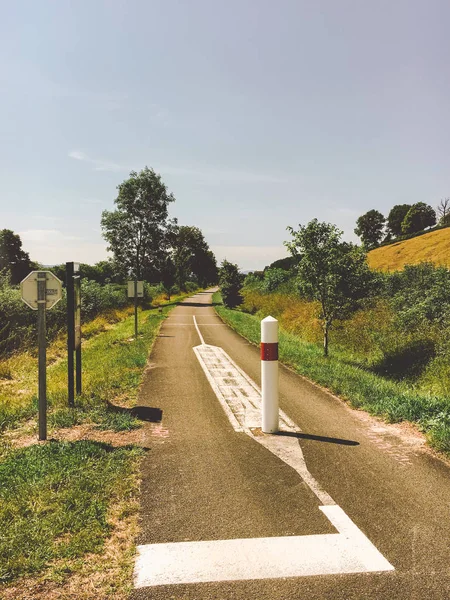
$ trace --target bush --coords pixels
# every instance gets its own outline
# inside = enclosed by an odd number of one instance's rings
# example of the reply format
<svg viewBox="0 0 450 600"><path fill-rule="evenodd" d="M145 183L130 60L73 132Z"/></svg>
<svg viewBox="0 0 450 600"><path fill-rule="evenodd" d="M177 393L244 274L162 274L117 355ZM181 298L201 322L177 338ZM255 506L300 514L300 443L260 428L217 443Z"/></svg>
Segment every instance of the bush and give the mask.
<svg viewBox="0 0 450 600"><path fill-rule="evenodd" d="M29 308L21 299L20 288L10 286L6 278L1 278L0 283L0 356L10 354L16 350L35 347L37 343L37 312ZM125 286L113 284L102 285L91 280L81 280L82 307L81 312L82 322L85 323L101 313L110 309L119 308L127 305L128 301ZM47 339L51 340L59 333L66 330L67 316L67 305L66 290L63 289L62 298L51 310L47 311L46 323L47 327Z"/></svg>
<svg viewBox="0 0 450 600"><path fill-rule="evenodd" d="M186 292L191 293L195 292L199 287L198 283L197 283L193 281L187 281L185 284L185 288Z"/></svg>
<svg viewBox="0 0 450 600"><path fill-rule="evenodd" d="M219 271L219 284L222 297L225 307L234 308L242 303L242 297L240 291L245 277L240 273L237 265L224 260Z"/></svg>

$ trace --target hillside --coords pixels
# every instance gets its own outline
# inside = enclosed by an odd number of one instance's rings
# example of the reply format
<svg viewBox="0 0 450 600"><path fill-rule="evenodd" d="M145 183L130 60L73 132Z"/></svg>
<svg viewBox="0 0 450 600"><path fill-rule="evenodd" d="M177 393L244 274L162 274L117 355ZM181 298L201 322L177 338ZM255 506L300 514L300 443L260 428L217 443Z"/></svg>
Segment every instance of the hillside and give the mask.
<svg viewBox="0 0 450 600"><path fill-rule="evenodd" d="M417 264L423 262L432 262L436 264L450 266L450 228L445 228L422 235L408 240L402 241L386 246L378 248L368 253L368 262L371 268L386 271L393 271L402 269L407 264Z"/></svg>

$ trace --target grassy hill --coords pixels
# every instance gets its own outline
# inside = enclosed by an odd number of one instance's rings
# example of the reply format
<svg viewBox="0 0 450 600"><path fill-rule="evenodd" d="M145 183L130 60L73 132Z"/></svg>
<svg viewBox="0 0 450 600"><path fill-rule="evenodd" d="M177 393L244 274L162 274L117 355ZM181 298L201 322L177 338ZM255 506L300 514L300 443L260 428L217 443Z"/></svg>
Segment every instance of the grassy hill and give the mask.
<svg viewBox="0 0 450 600"><path fill-rule="evenodd" d="M378 248L368 253L368 262L371 268L384 271L393 271L400 270L407 264L417 264L423 262L432 262L439 265L444 265L450 268L450 228L446 228L435 231L407 240L394 243L390 245Z"/></svg>

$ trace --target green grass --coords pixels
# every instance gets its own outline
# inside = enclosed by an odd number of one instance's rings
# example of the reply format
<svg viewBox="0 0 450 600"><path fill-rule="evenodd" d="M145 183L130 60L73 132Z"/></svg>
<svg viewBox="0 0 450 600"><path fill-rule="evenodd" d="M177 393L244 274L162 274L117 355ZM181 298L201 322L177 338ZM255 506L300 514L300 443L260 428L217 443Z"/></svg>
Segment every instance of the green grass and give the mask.
<svg viewBox="0 0 450 600"><path fill-rule="evenodd" d="M9 453L0 465L0 582L7 582L19 576L39 571L55 560L79 557L89 552L100 552L111 529L107 518L109 505L116 499L130 494L133 489L133 463L137 462L143 450L128 448L114 448L105 444L91 441L80 441L71 443L54 442L43 445L36 445Z"/></svg>
<svg viewBox="0 0 450 600"><path fill-rule="evenodd" d="M167 312L175 306L178 299L163 307L161 313L156 308L139 312L139 337L134 341L134 314L119 322L110 324L108 329L100 332L83 342L82 353L82 394L75 398L76 409L68 408L67 391L67 368L65 340L56 342L49 346L49 356L56 360L47 369L48 424L50 429L68 427L87 422L97 423L100 427L117 431L128 430L139 426L139 421L127 414L118 414L110 410L108 403L118 402L126 406L133 405L149 352ZM5 385L0 387L0 431L17 427L27 420L37 420L37 359L29 353L23 353L5 361L5 368L11 374ZM95 319L91 328L95 327Z"/></svg>
<svg viewBox="0 0 450 600"><path fill-rule="evenodd" d="M405 420L417 423L426 434L431 445L441 451L450 453L450 399L420 393L405 383L392 381L351 364L343 354L333 353L329 358L325 358L320 346L302 341L299 337L284 331L280 327L279 340L279 353L280 361L289 366L298 373L325 387L348 402L351 406L365 410L372 414L380 416L390 422L399 422ZM237 332L254 344L260 344L260 320L257 316L226 308L221 304L220 292L213 295L213 302L219 303L215 308L220 317Z"/></svg>
<svg viewBox="0 0 450 600"><path fill-rule="evenodd" d="M52 441L17 449L5 431L23 436L30 433L29 425L23 419L32 419L35 436L37 415L37 358L26 352L8 359L6 365L8 379L0 393L0 425L4 431L0 438L0 580L9 590L30 583L21 584L22 577L29 575L37 586L33 597L41 597L38 577L63 585L73 575L88 578L93 574L99 578L100 591L95 588L90 597L105 597L113 590L129 590L134 556L132 536L136 534L139 460L144 450L130 446L119 448L101 442L85 440L74 442ZM162 322L179 297L161 309L149 309L139 313L139 337L134 339L134 315L122 314L124 320L108 322L103 317L91 324L92 337L83 342L83 394L76 398L76 408L67 407L67 368L64 339L52 343L48 348L49 365L47 374L49 439L56 429L88 423L95 429L114 431L130 431L142 423L129 412L113 410L115 404L131 408L135 403L147 358ZM120 529L117 538L109 538L116 525ZM115 550L104 553L106 539ZM100 558L94 560L91 553L100 553ZM127 525L117 525L125 520Z"/></svg>

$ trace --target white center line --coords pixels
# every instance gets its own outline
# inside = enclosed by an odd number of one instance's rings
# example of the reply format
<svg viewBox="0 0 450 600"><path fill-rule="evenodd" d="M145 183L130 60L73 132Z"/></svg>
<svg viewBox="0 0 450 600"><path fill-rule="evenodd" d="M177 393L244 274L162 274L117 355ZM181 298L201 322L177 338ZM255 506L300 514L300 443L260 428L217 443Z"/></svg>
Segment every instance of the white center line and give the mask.
<svg viewBox="0 0 450 600"><path fill-rule="evenodd" d="M203 337L201 333L197 323L196 318L197 317L193 316L193 320L197 331L202 345L205 345L205 342Z"/></svg>

